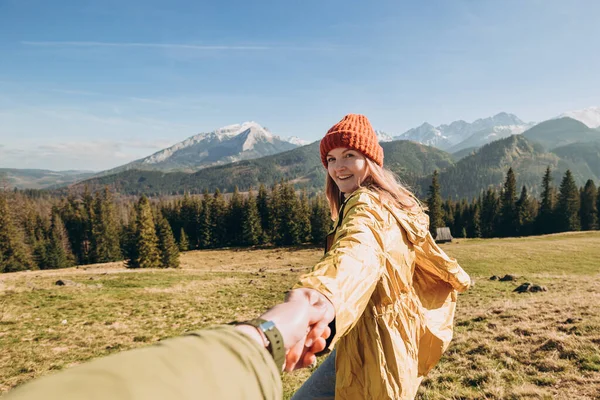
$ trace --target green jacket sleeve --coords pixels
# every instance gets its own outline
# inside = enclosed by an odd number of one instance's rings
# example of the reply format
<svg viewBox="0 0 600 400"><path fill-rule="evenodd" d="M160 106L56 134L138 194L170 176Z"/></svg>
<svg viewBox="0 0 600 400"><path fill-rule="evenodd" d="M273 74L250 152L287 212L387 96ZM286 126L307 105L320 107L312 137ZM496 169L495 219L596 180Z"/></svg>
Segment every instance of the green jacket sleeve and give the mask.
<svg viewBox="0 0 600 400"><path fill-rule="evenodd" d="M282 399L282 387L280 375L270 354L255 341L230 326L219 326L163 341L156 345L124 352L96 360L50 376L40 378L10 392L5 396L5 400L76 400L109 399L113 400L194 399Z"/></svg>

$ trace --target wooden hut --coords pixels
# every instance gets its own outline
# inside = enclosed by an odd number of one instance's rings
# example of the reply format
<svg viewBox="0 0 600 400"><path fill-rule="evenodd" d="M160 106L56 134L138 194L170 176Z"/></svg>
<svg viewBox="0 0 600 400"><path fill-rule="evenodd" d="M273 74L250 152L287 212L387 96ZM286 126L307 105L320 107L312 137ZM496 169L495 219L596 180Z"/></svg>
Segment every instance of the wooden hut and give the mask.
<svg viewBox="0 0 600 400"><path fill-rule="evenodd" d="M442 227L440 228L436 228L435 242L439 243L443 243L450 242L453 240L449 227Z"/></svg>

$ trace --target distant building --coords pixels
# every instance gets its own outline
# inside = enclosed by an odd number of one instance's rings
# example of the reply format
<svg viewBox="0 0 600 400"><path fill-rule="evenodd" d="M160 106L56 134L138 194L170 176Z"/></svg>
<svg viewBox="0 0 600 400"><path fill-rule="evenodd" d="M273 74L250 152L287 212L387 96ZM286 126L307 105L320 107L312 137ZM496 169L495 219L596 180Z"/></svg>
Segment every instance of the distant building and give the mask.
<svg viewBox="0 0 600 400"><path fill-rule="evenodd" d="M439 243L451 242L453 239L449 227L442 227L440 228L436 228L436 231L435 240L438 244Z"/></svg>

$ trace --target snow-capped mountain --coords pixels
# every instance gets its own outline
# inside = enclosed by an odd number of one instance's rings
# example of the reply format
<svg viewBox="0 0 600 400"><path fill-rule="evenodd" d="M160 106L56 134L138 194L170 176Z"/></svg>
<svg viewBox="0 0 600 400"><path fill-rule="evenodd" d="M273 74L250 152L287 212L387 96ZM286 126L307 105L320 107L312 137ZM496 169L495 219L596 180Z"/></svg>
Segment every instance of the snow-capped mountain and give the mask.
<svg viewBox="0 0 600 400"><path fill-rule="evenodd" d="M379 130L375 130L376 135L379 142L387 142L392 141L394 140L392 136L389 134L383 131Z"/></svg>
<svg viewBox="0 0 600 400"><path fill-rule="evenodd" d="M585 124L590 128L596 128L600 127L600 107L590 107L580 110L569 111L562 114L555 118L569 117L573 119L577 120Z"/></svg>
<svg viewBox="0 0 600 400"><path fill-rule="evenodd" d="M410 130L399 136L393 138L397 140L410 140L439 148L443 150L448 150L455 147L465 148L471 146L456 146L477 134L478 141L484 144L513 134L521 133L531 125L525 123L513 114L502 112L492 117L478 119L471 123L461 120L455 121L449 124L443 124L435 127L428 123L425 123L418 127Z"/></svg>
<svg viewBox="0 0 600 400"><path fill-rule="evenodd" d="M303 139L299 138L295 136L292 136L284 140L290 143L294 144L297 146L303 146L309 144L310 142Z"/></svg>
<svg viewBox="0 0 600 400"><path fill-rule="evenodd" d="M188 138L170 147L143 158L109 171L105 171L103 174L119 172L124 170L135 169L169 171L177 170L190 172L211 166L229 163L237 161L257 158L278 153L298 147L298 144L282 139L255 122L251 121L238 124L226 126L207 133L201 133Z"/></svg>

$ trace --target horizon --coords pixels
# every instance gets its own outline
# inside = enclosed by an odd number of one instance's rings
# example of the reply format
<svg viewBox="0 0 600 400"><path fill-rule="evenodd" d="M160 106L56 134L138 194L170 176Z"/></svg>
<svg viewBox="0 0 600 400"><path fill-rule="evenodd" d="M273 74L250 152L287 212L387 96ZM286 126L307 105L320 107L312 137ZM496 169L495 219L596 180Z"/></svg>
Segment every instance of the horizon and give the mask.
<svg viewBox="0 0 600 400"><path fill-rule="evenodd" d="M327 129L349 112L367 114L375 129L397 136L426 122L437 126L459 120L470 122L506 111L526 122L541 122L564 113L600 105L600 54L593 51L600 29L594 21L600 10L600 2L581 0L569 4L559 1L454 2L434 1L421 5L386 0L370 6L359 2L308 2L298 5L229 1L216 4L179 0L167 6L155 1L105 2L60 0L51 4L38 0L27 3L9 0L0 5L0 50L4 56L0 68L0 168L103 171L143 158L197 134L252 120L283 138L295 136L310 143L318 140Z"/></svg>

